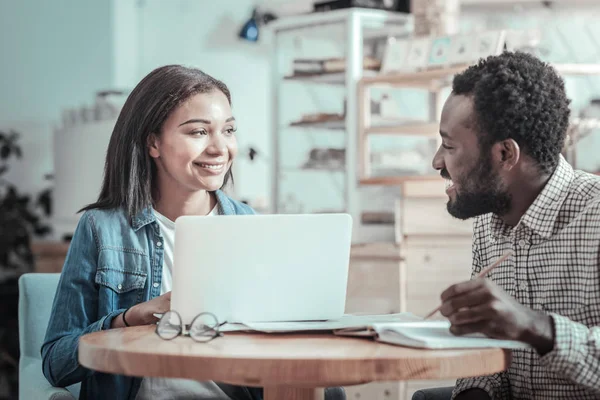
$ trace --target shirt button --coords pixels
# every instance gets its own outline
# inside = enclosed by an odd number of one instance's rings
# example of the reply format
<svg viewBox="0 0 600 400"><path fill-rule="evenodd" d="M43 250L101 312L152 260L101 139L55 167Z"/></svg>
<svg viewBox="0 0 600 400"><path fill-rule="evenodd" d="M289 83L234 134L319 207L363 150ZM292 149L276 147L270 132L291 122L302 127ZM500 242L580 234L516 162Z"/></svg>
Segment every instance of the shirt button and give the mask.
<svg viewBox="0 0 600 400"><path fill-rule="evenodd" d="M158 242L155 244L159 247L163 246L162 245L162 242Z"/></svg>
<svg viewBox="0 0 600 400"><path fill-rule="evenodd" d="M154 282L153 285L154 288L157 288L159 286L158 282Z"/></svg>
<svg viewBox="0 0 600 400"><path fill-rule="evenodd" d="M120 291L122 288L122 284L118 284L117 287Z"/></svg>
<svg viewBox="0 0 600 400"><path fill-rule="evenodd" d="M526 240L522 239L519 242L519 246L523 248L527 246L527 244L528 244Z"/></svg>
<svg viewBox="0 0 600 400"><path fill-rule="evenodd" d="M524 290L528 289L527 288L527 284L525 282L521 282L520 284L519 282L519 289Z"/></svg>

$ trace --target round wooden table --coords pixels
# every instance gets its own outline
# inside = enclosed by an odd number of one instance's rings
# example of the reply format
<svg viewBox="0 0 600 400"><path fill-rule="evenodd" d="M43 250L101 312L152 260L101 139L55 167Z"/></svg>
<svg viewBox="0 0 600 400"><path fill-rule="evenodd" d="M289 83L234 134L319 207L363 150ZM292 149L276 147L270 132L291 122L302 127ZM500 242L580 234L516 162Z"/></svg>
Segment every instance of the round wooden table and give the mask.
<svg viewBox="0 0 600 400"><path fill-rule="evenodd" d="M168 342L155 335L154 326L141 326L96 332L82 336L79 345L79 362L87 368L103 372L135 376L178 377L203 381L210 380L237 385L265 387L265 400L284 399L292 400L307 399L323 399L323 387L356 385L374 381L399 381L433 379L446 379L490 374L502 371L510 366L511 352L500 349L453 350L424 350L407 348L379 343L369 339L334 336L333 334L283 334L229 333L208 343L196 343L190 338L181 336Z"/></svg>

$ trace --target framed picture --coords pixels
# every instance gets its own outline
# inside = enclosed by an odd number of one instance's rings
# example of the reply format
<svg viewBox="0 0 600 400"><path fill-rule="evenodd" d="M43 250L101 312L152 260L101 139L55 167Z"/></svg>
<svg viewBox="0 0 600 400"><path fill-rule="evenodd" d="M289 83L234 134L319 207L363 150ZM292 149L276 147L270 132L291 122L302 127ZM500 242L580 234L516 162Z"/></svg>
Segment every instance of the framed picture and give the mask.
<svg viewBox="0 0 600 400"><path fill-rule="evenodd" d="M457 35L452 37L452 41L449 52L448 59L448 64L453 65L470 64L478 60L474 54L474 49L476 38L471 35Z"/></svg>
<svg viewBox="0 0 600 400"><path fill-rule="evenodd" d="M401 71L404 67L405 61L408 55L409 47L409 41L404 39L397 39L392 37L388 40L382 60L380 72L383 74L397 72Z"/></svg>
<svg viewBox="0 0 600 400"><path fill-rule="evenodd" d="M409 48L408 55L405 61L405 69L412 70L416 70L421 69L427 66L428 59L431 40L429 37L420 37L411 39Z"/></svg>
<svg viewBox="0 0 600 400"><path fill-rule="evenodd" d="M502 53L504 47L506 35L506 31L502 30L498 31L489 31L478 33L475 35L475 42L473 52L473 60L477 62L480 58L484 58L491 55L497 55Z"/></svg>
<svg viewBox="0 0 600 400"><path fill-rule="evenodd" d="M440 37L437 37L432 40L428 61L428 66L442 66L447 64L451 45L453 39L449 36L444 36Z"/></svg>

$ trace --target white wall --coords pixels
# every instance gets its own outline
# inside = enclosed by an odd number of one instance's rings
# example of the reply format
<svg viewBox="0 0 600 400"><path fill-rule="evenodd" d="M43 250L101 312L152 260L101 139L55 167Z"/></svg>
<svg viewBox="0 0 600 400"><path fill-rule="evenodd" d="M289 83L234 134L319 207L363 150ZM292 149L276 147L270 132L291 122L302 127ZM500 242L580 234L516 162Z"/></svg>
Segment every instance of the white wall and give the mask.
<svg viewBox="0 0 600 400"><path fill-rule="evenodd" d="M42 178L44 174L52 172L52 130L59 122L61 109L91 103L97 90L113 87L131 89L140 79L154 68L168 63L180 63L200 68L227 83L233 94L234 111L240 126L238 137L242 150L252 145L267 154L271 154L269 103L270 99L269 48L265 43L251 43L237 39L237 33L256 4L274 7L288 0L113 0L107 1L85 0L24 0L16 1L0 0L0 94L0 128L12 128L22 132L26 160L16 166L14 179L28 192L47 186ZM598 8L581 11L548 11L491 13L463 17L463 29L470 29L477 25L521 27L542 26L546 33L546 42L551 48L551 61L600 62L600 25L594 23L599 16ZM269 163L265 160L252 163L239 157L236 167L236 194L245 199L269 196ZM570 93L576 100L574 106L579 107L591 97L600 95L600 81L580 80L568 83ZM302 97L312 99L315 106L334 111L339 108L339 95L321 95L321 89L313 88ZM291 163L304 157L305 146L296 152L288 145L286 160ZM308 109L303 107L285 106L292 119ZM402 104L407 110L420 109L409 95ZM306 135L290 132L290 143L311 139ZM595 162L596 142L584 159Z"/></svg>
<svg viewBox="0 0 600 400"><path fill-rule="evenodd" d="M255 2L251 0L176 0L167 2L159 0L147 0L139 3L139 69L138 80L156 67L167 64L181 64L196 67L226 83L232 94L234 115L238 121L238 140L241 151L251 145L269 153L269 48L262 43L251 43L237 38L238 31L251 14ZM268 163L258 161L251 164L240 152L234 172L236 180L235 191L237 195L247 199L265 196L268 192Z"/></svg>
<svg viewBox="0 0 600 400"><path fill-rule="evenodd" d="M52 1L26 0L13 1L0 0L0 129L15 129L22 134L21 143L24 153L24 161L16 164L9 178L18 183L22 190L32 192L47 186L43 179L44 174L52 173L52 130L59 119L62 108L90 103L95 91L110 86L112 79L112 63L110 26L107 22L110 17L109 2L90 0L56 0Z"/></svg>

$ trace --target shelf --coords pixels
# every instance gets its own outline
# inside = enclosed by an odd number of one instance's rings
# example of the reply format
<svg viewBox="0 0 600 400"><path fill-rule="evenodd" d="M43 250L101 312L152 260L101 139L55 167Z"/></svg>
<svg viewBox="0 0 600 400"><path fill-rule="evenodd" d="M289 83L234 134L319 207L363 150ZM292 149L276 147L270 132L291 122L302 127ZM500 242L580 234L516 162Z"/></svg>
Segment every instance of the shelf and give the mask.
<svg viewBox="0 0 600 400"><path fill-rule="evenodd" d="M439 130L439 124L435 122L431 123L427 122L405 122L397 120L372 117L374 125L365 129L365 134L394 135L413 135L437 137ZM339 119L337 120L321 121L317 122L301 121L293 122L288 126L296 128L318 129L345 130L345 119Z"/></svg>
<svg viewBox="0 0 600 400"><path fill-rule="evenodd" d="M309 74L289 75L282 78L285 80L324 84L341 85L345 85L346 76L345 71L340 71L338 72L319 73ZM378 72L373 70L363 70L363 76L373 78L377 76Z"/></svg>
<svg viewBox="0 0 600 400"><path fill-rule="evenodd" d="M361 214L361 223L367 225L394 225L395 221L395 216L394 212L370 211L363 211Z"/></svg>
<svg viewBox="0 0 600 400"><path fill-rule="evenodd" d="M413 135L437 137L439 130L439 123L435 122L432 123L428 122L414 122L410 123L390 124L389 125L379 124L365 129L365 133L368 135L374 134L383 135Z"/></svg>
<svg viewBox="0 0 600 400"><path fill-rule="evenodd" d="M313 12L290 16L274 20L265 26L267 30L280 33L289 32L298 33L299 30L304 37L313 37L336 40L344 40L346 36L345 25L351 17L359 17L363 24L363 39L369 39L387 37L391 35L404 36L413 31L413 15L375 9L359 8L347 8L323 12ZM334 29L337 25L341 29Z"/></svg>
<svg viewBox="0 0 600 400"><path fill-rule="evenodd" d="M409 181L430 180L441 180L442 178L438 175L414 175L412 176L373 176L368 178L360 179L359 182L360 185L400 185L404 183Z"/></svg>
<svg viewBox="0 0 600 400"><path fill-rule="evenodd" d="M379 74L376 76L366 77L362 78L360 82L364 84L371 85L381 84L388 85L395 85L407 87L424 88L428 88L432 86L432 81L448 80L451 76L464 70L469 65L461 65L451 67L431 69L427 70L402 73L386 74Z"/></svg>
<svg viewBox="0 0 600 400"><path fill-rule="evenodd" d="M328 168L322 167L324 168L310 167L285 167L280 169L282 173L297 172L317 172L338 173L342 173L346 172L344 168Z"/></svg>
<svg viewBox="0 0 600 400"><path fill-rule="evenodd" d="M342 119L321 121L314 121L316 122L308 121L301 121L293 122L288 126L298 128L321 129L340 130L345 130L345 121L342 117Z"/></svg>
<svg viewBox="0 0 600 400"><path fill-rule="evenodd" d="M421 88L431 88L436 81L439 83L447 83L452 76L463 71L473 64L464 64L460 65L403 73L381 74L376 76L364 77L360 82L367 85L378 85L376 84ZM553 66L560 75L600 75L600 64L553 64Z"/></svg>
<svg viewBox="0 0 600 400"><path fill-rule="evenodd" d="M564 75L600 75L600 64L552 64L559 74Z"/></svg>

